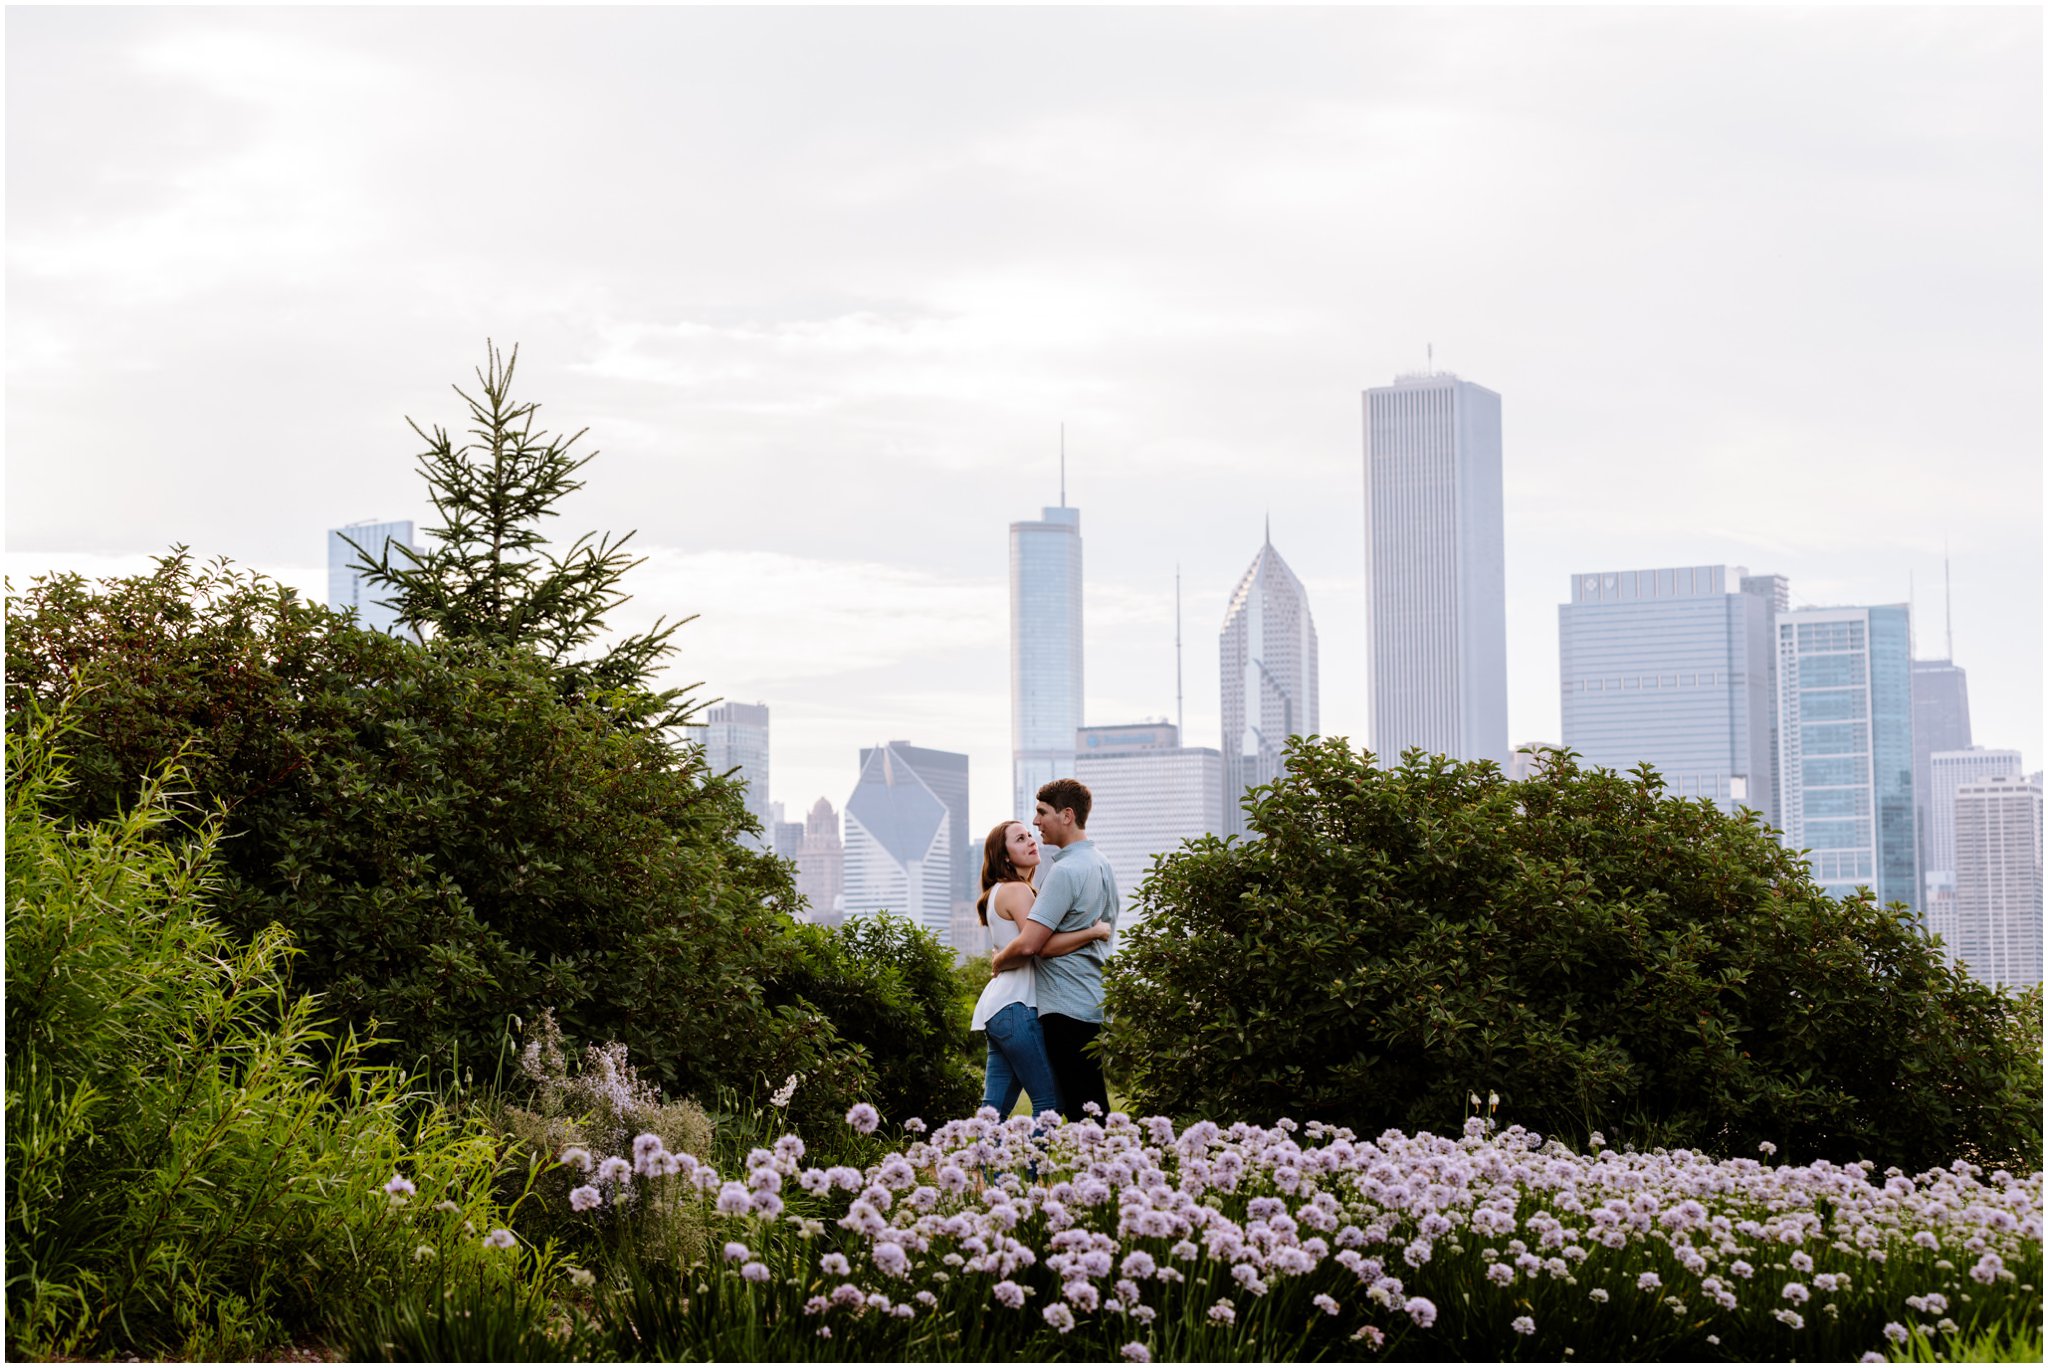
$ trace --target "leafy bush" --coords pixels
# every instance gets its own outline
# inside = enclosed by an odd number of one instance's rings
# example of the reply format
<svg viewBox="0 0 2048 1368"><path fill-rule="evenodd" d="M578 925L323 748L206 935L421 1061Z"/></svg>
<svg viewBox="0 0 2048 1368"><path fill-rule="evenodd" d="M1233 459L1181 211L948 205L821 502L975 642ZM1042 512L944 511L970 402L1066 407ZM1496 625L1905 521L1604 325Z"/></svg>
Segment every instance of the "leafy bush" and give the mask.
<svg viewBox="0 0 2048 1368"><path fill-rule="evenodd" d="M280 924L298 943L297 982L322 993L326 1010L395 1042L392 1057L453 1073L501 1051L507 1019L554 1007L565 1030L581 1040L622 1040L672 1094L765 1075L782 1057L775 1019L761 1000L795 901L790 865L734 840L750 824L737 783L705 772L701 749L617 725L603 708L565 703L550 663L531 652L460 641L422 645L355 628L275 584L221 564L198 570L182 552L163 558L154 574L89 585L72 575L39 580L8 608L7 661L10 723L30 701L74 708L77 783L45 798L66 817L92 821L122 809L168 756L181 755L200 803L224 809L232 838L219 847L218 916L249 942Z"/></svg>
<svg viewBox="0 0 2048 1368"><path fill-rule="evenodd" d="M871 1071L872 1080L853 1090L829 1076L801 1080L792 1104L792 1123L809 1134L836 1126L851 1101L867 1099L895 1122L913 1116L940 1120L967 1115L977 1107L982 1092L979 1067L968 1063L970 1005L961 1001L951 950L909 919L885 914L855 919L833 929L804 924L794 927L795 950L771 987L771 1001L814 1013Z"/></svg>
<svg viewBox="0 0 2048 1368"><path fill-rule="evenodd" d="M180 839L170 803L180 777L168 769L145 779L129 808L75 829L42 813L71 782L57 748L63 726L30 707L10 719L7 744L6 987L7 1348L22 1356L97 1356L123 1349L204 1359L256 1357L367 1299L401 1293L426 1259L458 1266L497 1258L475 1236L498 1219L489 1195L497 1156L490 1136L441 1114L391 1070L368 1063L360 1037L330 1038L315 1021L313 1000L286 993L287 935L273 928L239 946L205 915L221 844L213 822ZM413 1192L388 1195L384 1184L403 1174Z"/></svg>
<svg viewBox="0 0 2048 1368"><path fill-rule="evenodd" d="M1800 1156L1865 1157L1911 1167L1957 1158L2039 1167L2041 1080L2017 1043L2014 1003L1946 965L1905 909L1821 895L1803 859L1757 822L1666 795L1654 772L1587 772L1562 754L1534 779L1510 784L1493 765L1411 754L1384 770L1337 738L1293 741L1286 776L1253 794L1251 824L1261 840L1200 840L1159 861L1140 894L1149 914L1110 964L1105 1054L1140 1106L1175 1115L1309 1116L1373 1133L1387 1126L1456 1131L1472 1094L1500 1093L1504 1117L1547 1132L1750 1154L1767 1139Z"/></svg>

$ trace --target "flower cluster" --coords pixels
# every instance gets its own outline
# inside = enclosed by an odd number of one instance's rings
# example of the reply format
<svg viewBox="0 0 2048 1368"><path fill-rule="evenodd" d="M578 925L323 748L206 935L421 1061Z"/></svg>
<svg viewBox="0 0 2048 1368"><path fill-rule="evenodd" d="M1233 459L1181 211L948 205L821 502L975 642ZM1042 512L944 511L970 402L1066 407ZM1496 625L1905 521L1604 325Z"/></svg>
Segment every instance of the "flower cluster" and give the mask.
<svg viewBox="0 0 2048 1368"><path fill-rule="evenodd" d="M1377 1350L1408 1334L1431 1332L1451 1307L1460 1334L1489 1314L1496 1334L1518 1340L1565 1332L1572 1319L1542 1309L1568 1297L1579 1318L1661 1305L1665 1322L1747 1334L1790 1335L1839 1316L1841 1299L1884 1279L1888 1259L1928 1259L1968 1273L1900 1300L1934 1333L1955 1294L2007 1285L2041 1238L2040 1182L1962 1163L1912 1176L1862 1163L1771 1167L1756 1159L1717 1160L1688 1150L1580 1155L1515 1126L1501 1133L1475 1117L1457 1138L1389 1131L1367 1141L1340 1127L1196 1123L1178 1131L1166 1118L1000 1119L987 1109L912 1139L867 1168L805 1166L798 1136L750 1153L732 1178L645 1135L633 1144L632 1174L686 1181L725 1222L724 1265L750 1283L778 1278L759 1257L761 1222L790 1221L836 1245L791 1272L813 1333L940 1314L947 1303L1063 1337L1087 1331L1109 1352L1146 1362L1162 1317L1191 1337L1242 1334L1261 1298L1296 1308L1305 1330ZM865 1135L879 1123L871 1108L856 1107L847 1121ZM785 1213L785 1187L816 1216Z"/></svg>

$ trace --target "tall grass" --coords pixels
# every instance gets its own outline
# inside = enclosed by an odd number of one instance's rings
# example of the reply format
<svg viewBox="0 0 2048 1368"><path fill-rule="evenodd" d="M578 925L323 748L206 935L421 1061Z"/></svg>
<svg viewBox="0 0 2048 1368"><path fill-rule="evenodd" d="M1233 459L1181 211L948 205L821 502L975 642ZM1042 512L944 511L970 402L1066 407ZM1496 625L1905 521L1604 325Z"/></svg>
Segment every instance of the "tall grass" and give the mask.
<svg viewBox="0 0 2048 1368"><path fill-rule="evenodd" d="M205 914L219 822L203 823L196 838L175 817L176 769L160 772L122 815L72 828L44 814L68 776L61 747L67 724L29 706L7 736L6 889L7 1349L19 1356L101 1356L123 1351L200 1358L250 1357L327 1330L336 1314L365 1301L397 1297L437 1265L505 1257L479 1240L501 1217L490 1196L496 1152L490 1135L435 1107L396 1072L364 1062L365 1041L323 1031L312 999L287 990L288 937L275 928L239 945ZM385 1183L402 1175L414 1190L387 1194Z"/></svg>

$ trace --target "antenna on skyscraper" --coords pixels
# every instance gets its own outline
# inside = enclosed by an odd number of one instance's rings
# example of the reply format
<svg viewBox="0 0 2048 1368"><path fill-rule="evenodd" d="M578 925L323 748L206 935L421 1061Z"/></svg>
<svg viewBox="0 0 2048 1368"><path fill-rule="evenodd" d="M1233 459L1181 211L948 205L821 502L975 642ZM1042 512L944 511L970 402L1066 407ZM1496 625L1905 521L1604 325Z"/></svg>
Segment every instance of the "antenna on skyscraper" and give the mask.
<svg viewBox="0 0 2048 1368"><path fill-rule="evenodd" d="M1060 505L1063 509L1066 505L1065 496L1065 453L1064 422L1060 426Z"/></svg>
<svg viewBox="0 0 2048 1368"><path fill-rule="evenodd" d="M1176 570L1176 636L1175 640L1176 658L1176 726L1181 746L1187 744L1184 732L1184 705L1181 639L1181 570L1177 563Z"/></svg>
<svg viewBox="0 0 2048 1368"><path fill-rule="evenodd" d="M1909 590L1909 658L1917 660L1917 612L1913 573L1910 567L1908 572Z"/></svg>
<svg viewBox="0 0 2048 1368"><path fill-rule="evenodd" d="M1949 571L1949 552L1946 537L1944 543L1944 578L1946 647L1950 664L1954 664L1952 618L1952 592Z"/></svg>
<svg viewBox="0 0 2048 1368"><path fill-rule="evenodd" d="M1433 376L1434 372L1433 359L1433 343L1426 343L1427 368L1429 374Z"/></svg>

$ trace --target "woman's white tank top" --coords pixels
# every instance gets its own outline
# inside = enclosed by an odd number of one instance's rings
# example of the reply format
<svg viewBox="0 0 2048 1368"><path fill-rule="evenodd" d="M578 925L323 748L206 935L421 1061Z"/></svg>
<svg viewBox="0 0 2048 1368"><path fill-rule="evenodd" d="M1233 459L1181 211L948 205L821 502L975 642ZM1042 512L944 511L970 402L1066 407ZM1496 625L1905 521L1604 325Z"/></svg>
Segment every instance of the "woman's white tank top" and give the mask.
<svg viewBox="0 0 2048 1368"><path fill-rule="evenodd" d="M1020 1002L1036 1011L1035 961L1028 959L1015 968L992 976L976 1003L970 1025L970 1030L983 1031L990 1019L1010 1004ZM988 917L993 949L999 949L1014 939L1018 932L1018 925L999 915L991 908ZM995 893L991 890L991 903Z"/></svg>

